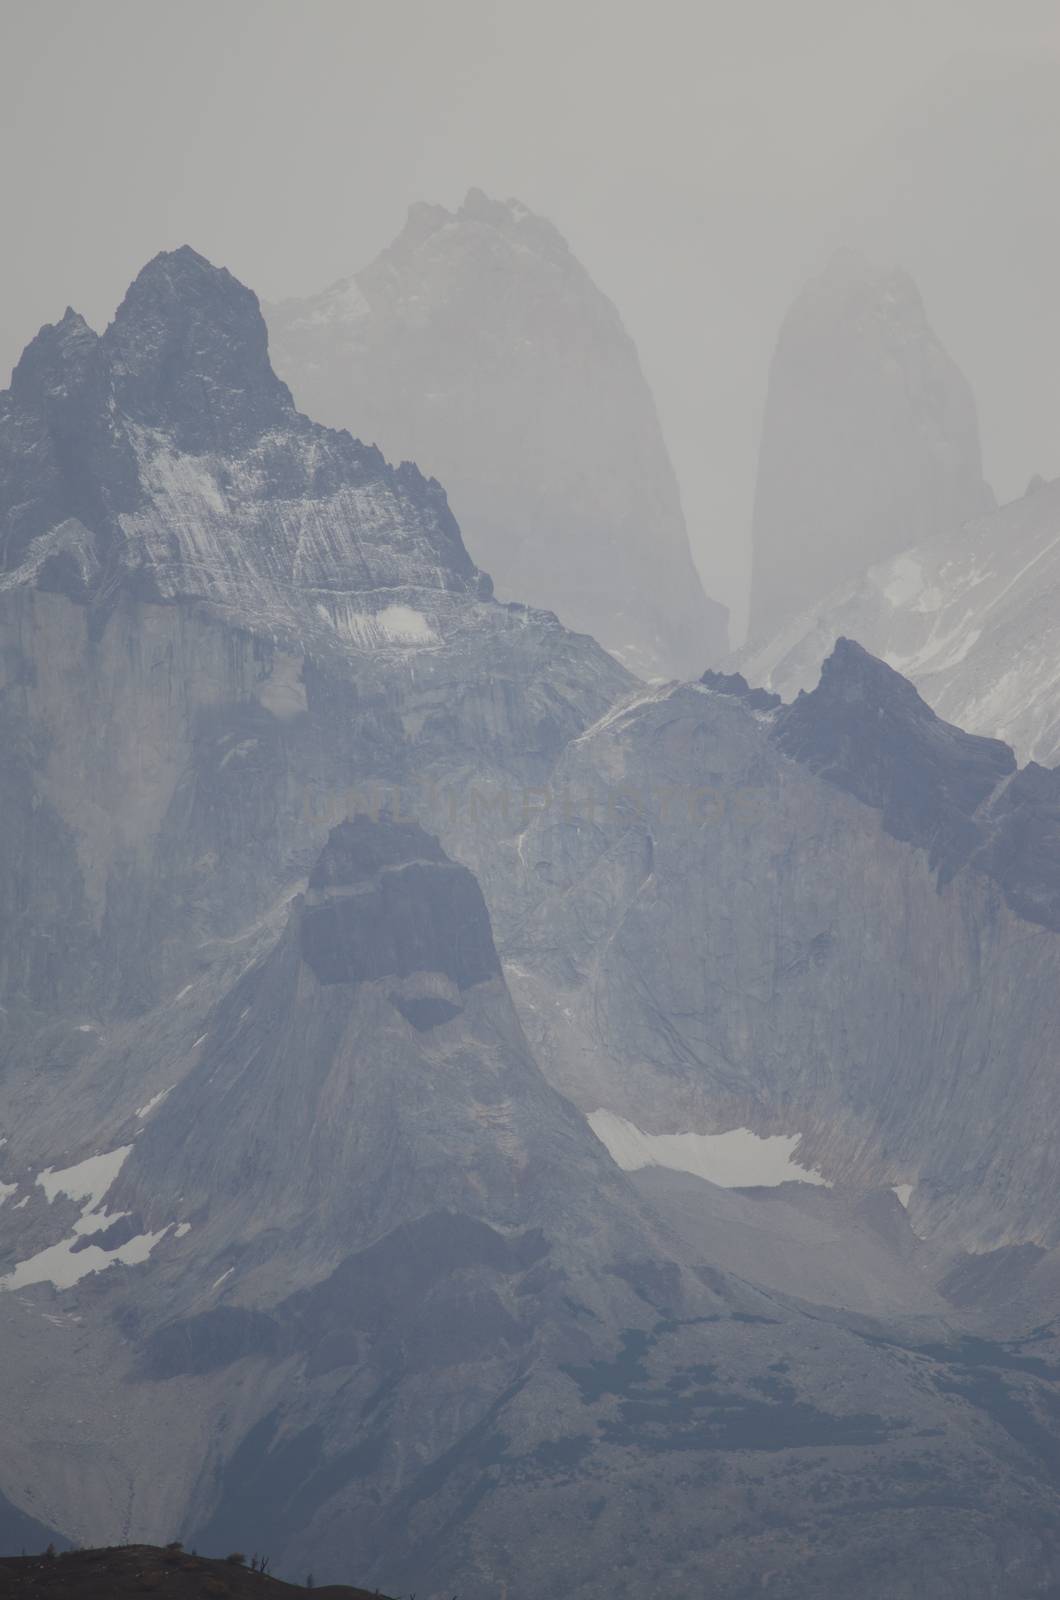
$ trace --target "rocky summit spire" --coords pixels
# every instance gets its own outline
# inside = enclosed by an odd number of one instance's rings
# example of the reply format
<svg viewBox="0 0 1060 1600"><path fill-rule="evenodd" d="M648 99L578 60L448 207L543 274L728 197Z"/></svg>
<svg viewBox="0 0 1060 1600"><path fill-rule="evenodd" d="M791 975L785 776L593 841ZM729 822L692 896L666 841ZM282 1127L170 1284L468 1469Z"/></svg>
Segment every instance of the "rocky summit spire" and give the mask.
<svg viewBox="0 0 1060 1600"><path fill-rule="evenodd" d="M856 252L843 250L804 288L785 317L771 368L756 487L750 633L753 640L765 641L787 617L814 605L841 581L929 536L945 534L994 504L982 475L976 410L969 386L929 326L917 287L904 272L878 272Z"/></svg>
<svg viewBox="0 0 1060 1600"><path fill-rule="evenodd" d="M112 371L115 398L124 413L148 425L168 428L178 448L193 452L244 441L291 417L290 393L269 366L267 333L256 295L223 268L216 267L188 246L156 256L133 281L102 342Z"/></svg>
<svg viewBox="0 0 1060 1600"><path fill-rule="evenodd" d="M79 313L69 306L59 323L45 325L25 349L12 374L11 391L18 400L43 406L66 397L80 385L88 362L99 338Z"/></svg>
<svg viewBox="0 0 1060 1600"><path fill-rule="evenodd" d="M883 814L884 827L896 837L929 848L933 862L949 874L963 862L980 839L976 816L981 805L1017 767L1012 750L1001 741L972 735L939 719L909 681L850 639L840 638L823 666L820 684L781 713L776 726L776 740L787 753Z"/></svg>

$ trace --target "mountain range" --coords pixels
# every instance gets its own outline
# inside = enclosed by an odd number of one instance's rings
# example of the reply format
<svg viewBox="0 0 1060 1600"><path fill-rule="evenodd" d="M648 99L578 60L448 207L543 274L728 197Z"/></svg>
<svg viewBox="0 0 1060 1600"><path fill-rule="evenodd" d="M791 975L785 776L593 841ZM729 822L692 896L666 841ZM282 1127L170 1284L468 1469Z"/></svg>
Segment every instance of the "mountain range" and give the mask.
<svg viewBox="0 0 1060 1600"><path fill-rule="evenodd" d="M148 263L102 336L71 312L31 343L0 403L0 782L0 1346L5 1373L0 1529L93 1544L152 1541L271 1551L278 1573L470 1600L698 1591L736 1597L1030 1597L1060 1585L1055 1041L1060 953L1060 794L1055 773L940 719L908 681L849 638L836 645L816 688L787 704L732 674L650 685L552 612L496 598L434 479L300 413L272 367L255 295L187 248Z"/></svg>

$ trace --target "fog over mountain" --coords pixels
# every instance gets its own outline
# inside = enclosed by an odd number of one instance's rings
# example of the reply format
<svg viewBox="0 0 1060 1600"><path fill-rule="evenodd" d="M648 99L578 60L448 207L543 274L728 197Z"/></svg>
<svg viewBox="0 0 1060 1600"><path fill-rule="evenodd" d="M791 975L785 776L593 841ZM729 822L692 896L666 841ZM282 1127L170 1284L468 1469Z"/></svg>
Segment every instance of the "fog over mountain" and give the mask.
<svg viewBox="0 0 1060 1600"><path fill-rule="evenodd" d="M707 593L731 608L734 641L744 637L750 574L750 526L762 412L777 328L798 291L838 247L856 247L883 270L904 268L920 287L930 324L975 392L983 433L984 475L1002 501L1019 494L1032 474L1058 475L1060 229L1045 198L1060 184L1060 25L1053 0L1028 0L1004 12L991 0L939 0L879 8L860 0L821 0L747 8L666 0L657 16L634 4L457 0L443 11L426 0L313 0L305 10L275 0L189 1L177 11L117 0L90 9L58 1L8 9L0 102L12 131L0 147L7 243L0 321L0 383L34 330L73 302L100 327L145 259L189 240L274 303L355 275L398 235L410 205L422 200L455 211L470 187L520 201L553 223L620 315L639 352L678 478L693 551Z"/></svg>
<svg viewBox="0 0 1060 1600"><path fill-rule="evenodd" d="M164 12L111 0L5 18L11 237L3 326L20 330L0 414L0 1591L27 1600L112 1600L113 1595L252 1600L277 1579L339 1599L590 1600L693 1594L736 1600L1027 1600L1060 1592L1060 746L1057 482L1049 480L1050 194L1013 171L995 216L1011 237L965 250L959 215L1003 172L1013 93L1030 174L1050 171L1052 16L940 4L909 16L826 3L727 17L712 8L523 7L244 6ZM998 374L1029 373L998 432ZM741 633L753 533L752 643L727 654ZM1014 495L1014 465L1033 454L1041 470Z"/></svg>
<svg viewBox="0 0 1060 1600"><path fill-rule="evenodd" d="M784 319L771 367L756 485L750 629L752 642L766 640L787 617L806 608L841 580L927 536L948 534L993 505L993 494L982 478L976 408L968 385L930 329L917 288L904 273L878 271L856 252L842 251L802 291Z"/></svg>

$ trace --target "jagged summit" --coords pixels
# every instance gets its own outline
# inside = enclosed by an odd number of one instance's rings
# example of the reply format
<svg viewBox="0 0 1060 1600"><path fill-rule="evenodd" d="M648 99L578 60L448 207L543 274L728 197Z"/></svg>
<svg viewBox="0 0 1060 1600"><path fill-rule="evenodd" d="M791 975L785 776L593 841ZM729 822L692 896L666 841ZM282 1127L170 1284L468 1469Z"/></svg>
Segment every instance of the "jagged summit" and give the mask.
<svg viewBox="0 0 1060 1600"><path fill-rule="evenodd" d="M568 626L591 634L629 667L647 676L691 676L725 653L726 612L705 596L691 557L678 488L638 357L614 305L598 288L553 225L515 200L498 201L473 188L457 211L418 203L395 240L366 268L316 295L267 308L274 360L301 404L313 415L377 441L389 458L411 457L445 483L472 555L492 573L501 596L553 609Z"/></svg>
<svg viewBox="0 0 1060 1600"><path fill-rule="evenodd" d="M975 736L941 721L906 679L851 640L842 637L824 664L819 685L812 693L803 692L778 718L776 737L780 747L820 775L882 811L885 827L897 838L927 846L934 862L950 874L966 858L981 836L974 819L979 807L1017 767L1012 750L1000 741Z"/></svg>
<svg viewBox="0 0 1060 1600"><path fill-rule="evenodd" d="M337 649L436 645L443 631L437 611L447 596L489 597L491 581L472 564L441 486L408 461L393 469L376 448L302 417L269 361L267 332L256 295L231 274L186 246L159 254L138 273L106 331L98 337L73 310L30 342L0 403L0 567L10 581L58 591L105 613L124 591L163 601L194 598L222 608L227 616L266 634Z"/></svg>
<svg viewBox="0 0 1060 1600"><path fill-rule="evenodd" d="M993 506L993 496L983 480L975 403L967 383L931 329L917 286L903 270L878 270L855 251L842 250L805 286L784 318L771 367L756 486L750 635L763 644L788 618L822 600L837 584L922 538L944 534Z"/></svg>
<svg viewBox="0 0 1060 1600"><path fill-rule="evenodd" d="M124 412L148 426L169 428L178 447L193 453L215 448L221 438L231 443L249 440L271 427L292 423L293 404L287 387L276 377L269 362L267 332L256 295L223 267L216 267L187 245L155 256L134 279L102 341L116 401Z"/></svg>
<svg viewBox="0 0 1060 1600"><path fill-rule="evenodd" d="M12 374L11 393L19 398L44 403L61 397L68 392L72 380L74 384L80 381L84 366L98 342L98 336L79 313L69 306L59 323L45 325L24 350Z"/></svg>

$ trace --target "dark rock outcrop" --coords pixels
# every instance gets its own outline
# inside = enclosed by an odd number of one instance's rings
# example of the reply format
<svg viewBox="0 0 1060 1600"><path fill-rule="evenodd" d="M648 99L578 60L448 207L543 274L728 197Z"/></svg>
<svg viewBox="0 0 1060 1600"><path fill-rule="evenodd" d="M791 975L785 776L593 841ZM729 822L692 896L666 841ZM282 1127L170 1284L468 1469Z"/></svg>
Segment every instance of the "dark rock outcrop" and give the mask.
<svg viewBox="0 0 1060 1600"><path fill-rule="evenodd" d="M449 861L438 844L417 825L358 816L335 829L310 876L299 936L302 956L322 983L352 983L390 976L401 978L424 972L442 973L462 990L501 973L481 890L468 870ZM430 997L419 997L419 1016L430 1015ZM404 1002L416 1011L416 999Z"/></svg>
<svg viewBox="0 0 1060 1600"><path fill-rule="evenodd" d="M752 710L766 712L774 710L782 704L781 697L760 688L751 688L744 676L739 673L724 673L708 670L702 674L699 682L716 693L730 695L740 699Z"/></svg>
<svg viewBox="0 0 1060 1600"><path fill-rule="evenodd" d="M811 694L804 694L778 718L774 737L780 748L816 773L882 812L883 824L894 837L927 847L931 860L947 878L967 859L982 835L975 814L1003 780L1016 772L1014 753L1002 742L973 736L942 722L905 679L850 640L841 639L824 665L819 686Z"/></svg>

